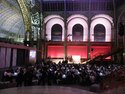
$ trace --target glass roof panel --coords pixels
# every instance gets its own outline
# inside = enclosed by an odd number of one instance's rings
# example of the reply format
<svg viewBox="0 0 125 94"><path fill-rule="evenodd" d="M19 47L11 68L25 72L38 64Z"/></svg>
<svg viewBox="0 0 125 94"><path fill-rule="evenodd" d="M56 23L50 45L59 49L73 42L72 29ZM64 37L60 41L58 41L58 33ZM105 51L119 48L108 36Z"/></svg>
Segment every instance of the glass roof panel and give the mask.
<svg viewBox="0 0 125 94"><path fill-rule="evenodd" d="M25 29L23 20L21 12L18 4L16 0L1 0L0 5L0 37L3 37L1 38L5 37L8 38L6 37L10 38L8 37L15 35L22 36L22 34L24 39L24 37Z"/></svg>

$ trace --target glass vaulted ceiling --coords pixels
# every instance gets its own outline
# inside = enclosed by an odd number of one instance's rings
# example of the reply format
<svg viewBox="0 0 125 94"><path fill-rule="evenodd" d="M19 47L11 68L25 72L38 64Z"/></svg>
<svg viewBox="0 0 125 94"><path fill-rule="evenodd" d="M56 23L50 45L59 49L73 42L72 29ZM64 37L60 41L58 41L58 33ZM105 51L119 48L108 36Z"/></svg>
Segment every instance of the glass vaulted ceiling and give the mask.
<svg viewBox="0 0 125 94"><path fill-rule="evenodd" d="M10 38L15 40L19 42L22 42L24 38L25 29L23 20L21 12L18 4L16 0L0 0L0 38Z"/></svg>

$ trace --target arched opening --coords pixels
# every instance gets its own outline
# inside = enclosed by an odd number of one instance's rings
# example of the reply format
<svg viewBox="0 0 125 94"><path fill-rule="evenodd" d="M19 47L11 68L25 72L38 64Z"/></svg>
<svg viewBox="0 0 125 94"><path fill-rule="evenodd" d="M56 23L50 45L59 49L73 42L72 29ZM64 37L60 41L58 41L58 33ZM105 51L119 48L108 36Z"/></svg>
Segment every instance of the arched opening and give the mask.
<svg viewBox="0 0 125 94"><path fill-rule="evenodd" d="M105 27L101 24L97 24L94 28L94 41L99 42L104 42L105 40L106 32Z"/></svg>
<svg viewBox="0 0 125 94"><path fill-rule="evenodd" d="M83 41L83 26L81 24L77 24L73 26L72 37L72 41Z"/></svg>
<svg viewBox="0 0 125 94"><path fill-rule="evenodd" d="M62 41L62 26L60 24L56 24L52 26L52 30L51 33L52 31L51 36L51 40L54 41Z"/></svg>

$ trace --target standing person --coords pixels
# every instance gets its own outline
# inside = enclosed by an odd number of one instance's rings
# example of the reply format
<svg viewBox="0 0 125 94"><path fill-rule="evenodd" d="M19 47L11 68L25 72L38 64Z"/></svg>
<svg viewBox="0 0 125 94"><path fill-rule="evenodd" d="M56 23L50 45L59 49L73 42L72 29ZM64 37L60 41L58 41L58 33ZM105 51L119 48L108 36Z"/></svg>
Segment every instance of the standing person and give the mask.
<svg viewBox="0 0 125 94"><path fill-rule="evenodd" d="M27 68L25 73L24 74L24 86L31 86L32 85L33 73L31 68Z"/></svg>
<svg viewBox="0 0 125 94"><path fill-rule="evenodd" d="M44 68L40 70L40 74L41 74L38 81L38 85L45 85L47 80L47 72L45 68Z"/></svg>
<svg viewBox="0 0 125 94"><path fill-rule="evenodd" d="M18 88L18 86L21 87L23 83L23 82L24 78L23 80L24 74L23 76L24 72L22 68L20 68L16 78L17 86Z"/></svg>
<svg viewBox="0 0 125 94"><path fill-rule="evenodd" d="M4 81L9 81L11 84L13 81L13 77L12 73L10 69L9 69L5 71L4 74Z"/></svg>

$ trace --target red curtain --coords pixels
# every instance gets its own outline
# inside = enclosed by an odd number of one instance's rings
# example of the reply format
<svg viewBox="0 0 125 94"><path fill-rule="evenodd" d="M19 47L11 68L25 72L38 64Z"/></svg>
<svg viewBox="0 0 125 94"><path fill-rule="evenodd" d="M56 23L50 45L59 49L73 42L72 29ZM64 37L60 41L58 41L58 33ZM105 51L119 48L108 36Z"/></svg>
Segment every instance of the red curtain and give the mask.
<svg viewBox="0 0 125 94"><path fill-rule="evenodd" d="M99 55L103 55L109 53L107 52L111 52L111 46L91 46L91 50L90 54L92 58Z"/></svg>
<svg viewBox="0 0 125 94"><path fill-rule="evenodd" d="M67 56L79 55L81 58L87 58L87 46L68 46L67 49ZM48 46L47 56L53 58L64 58L64 46ZM111 46L91 46L91 51L90 52L91 58L99 55L102 54L102 55L107 53L111 51Z"/></svg>
<svg viewBox="0 0 125 94"><path fill-rule="evenodd" d="M78 55L82 58L87 58L87 46L68 46L67 50L68 52L68 56L77 55Z"/></svg>
<svg viewBox="0 0 125 94"><path fill-rule="evenodd" d="M48 46L47 56L53 58L64 58L64 46Z"/></svg>

